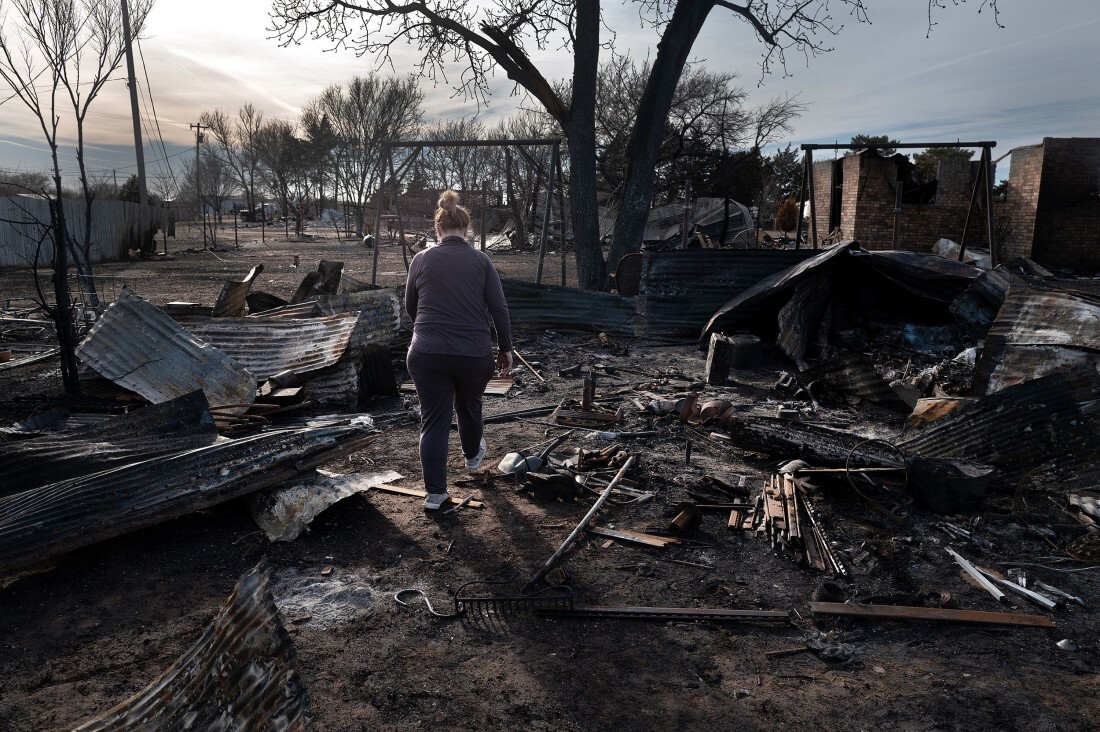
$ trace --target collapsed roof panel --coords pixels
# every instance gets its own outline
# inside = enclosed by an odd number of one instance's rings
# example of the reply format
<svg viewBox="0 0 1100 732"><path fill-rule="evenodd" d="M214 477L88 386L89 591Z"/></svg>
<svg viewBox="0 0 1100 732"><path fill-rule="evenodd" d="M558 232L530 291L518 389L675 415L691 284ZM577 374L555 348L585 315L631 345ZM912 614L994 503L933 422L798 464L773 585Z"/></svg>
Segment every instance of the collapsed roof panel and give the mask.
<svg viewBox="0 0 1100 732"><path fill-rule="evenodd" d="M983 271L967 264L933 255L900 251L866 251L867 260L876 272L913 294L925 299L930 299L949 304L963 293Z"/></svg>
<svg viewBox="0 0 1100 732"><path fill-rule="evenodd" d="M282 624L271 593L270 571L263 562L241 578L223 607L198 639L167 671L136 695L101 716L78 727L79 732L140 730L146 732L192 729L239 729L304 731L310 724L307 695L296 668L296 654L289 636Z"/></svg>
<svg viewBox="0 0 1100 732"><path fill-rule="evenodd" d="M206 400L201 390L189 395L113 417L98 425L67 430L32 439L6 442L0 440L0 474L5 477L0 494L9 494L102 470L212 444L219 437Z"/></svg>
<svg viewBox="0 0 1100 732"><path fill-rule="evenodd" d="M717 310L733 296L753 288L756 283L814 257L813 250L729 249L698 249L658 252L644 252L641 279L636 307L638 315L637 334L646 336L679 335L695 336Z"/></svg>
<svg viewBox="0 0 1100 732"><path fill-rule="evenodd" d="M1047 374L1061 372L1081 366L1095 369L1100 363L1100 301L1058 290L1040 290L1016 281L1011 286L986 338L985 345L975 367L974 389L975 395L988 394Z"/></svg>
<svg viewBox="0 0 1100 732"><path fill-rule="evenodd" d="M157 524L283 482L343 452L361 447L369 438L363 427L336 426L274 430L49 484L0 499L0 573L16 570L68 551Z"/></svg>
<svg viewBox="0 0 1100 732"><path fill-rule="evenodd" d="M619 335L633 335L634 300L614 294L549 285L540 285L504 278L502 284L509 310L512 327L539 330L550 329L590 331L596 329Z"/></svg>
<svg viewBox="0 0 1100 732"><path fill-rule="evenodd" d="M226 281L212 309L211 317L243 317L246 312L248 295L255 279L265 269L262 263L252 268L248 274L240 281Z"/></svg>
<svg viewBox="0 0 1100 732"><path fill-rule="evenodd" d="M189 333L161 309L139 297L128 288L123 288L118 298L107 309L77 348L77 357L104 377L154 403L161 403L202 389L211 406L245 405L253 403L257 384L254 376L222 351Z"/></svg>
<svg viewBox="0 0 1100 732"><path fill-rule="evenodd" d="M968 289L957 297L950 307L950 311L967 334L975 339L984 339L1004 302L1011 282L1011 276L1005 266L1001 265L994 269L983 273L973 281Z"/></svg>
<svg viewBox="0 0 1100 732"><path fill-rule="evenodd" d="M783 296L800 283L819 273L835 258L847 256L850 248L858 245L853 242L843 242L816 255L809 251L810 256L780 271L775 271L763 277L718 308L712 313L703 330L702 337L707 337L710 333L744 326L758 316L765 302L774 299L776 308L780 306Z"/></svg>
<svg viewBox="0 0 1100 732"><path fill-rule="evenodd" d="M261 380L286 370L304 373L332 366L344 355L359 316L353 313L294 320L278 318L186 318L181 320L181 325L196 337L222 351Z"/></svg>
<svg viewBox="0 0 1100 732"><path fill-rule="evenodd" d="M1024 474L1045 462L1065 463L1064 469L1083 475L1090 473L1093 486L1100 478L1100 474L1088 465L1096 465L1100 441L1100 375L1091 370L1053 374L1010 387L980 399L937 420L916 436L902 443L902 449L932 457L959 458L996 466L1008 482L1015 482Z"/></svg>

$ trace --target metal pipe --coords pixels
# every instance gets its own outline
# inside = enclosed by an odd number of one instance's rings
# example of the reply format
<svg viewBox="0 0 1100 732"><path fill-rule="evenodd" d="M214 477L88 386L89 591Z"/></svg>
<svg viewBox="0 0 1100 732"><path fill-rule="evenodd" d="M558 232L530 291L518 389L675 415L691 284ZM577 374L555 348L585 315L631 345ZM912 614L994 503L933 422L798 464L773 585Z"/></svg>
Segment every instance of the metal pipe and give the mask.
<svg viewBox="0 0 1100 732"><path fill-rule="evenodd" d="M800 250L803 226L804 210L804 203L806 196L807 179L809 170L805 156L804 155L803 168L803 173L801 181L798 202L798 219L796 229L796 237L795 248Z"/></svg>
<svg viewBox="0 0 1100 732"><path fill-rule="evenodd" d="M541 284L546 242L550 225L553 189L553 177L552 173L556 167L559 151L558 145L554 145L552 149L549 174L545 176L546 184L546 194L544 208L544 214L540 238L539 252L536 271L536 284Z"/></svg>
<svg viewBox="0 0 1100 732"><path fill-rule="evenodd" d="M977 203L979 193L985 173L984 159L988 148L983 148L979 165L978 171L975 178L971 196L959 244L960 248L958 256L958 261L963 261L964 254L966 249L967 235L972 215Z"/></svg>
<svg viewBox="0 0 1100 732"><path fill-rule="evenodd" d="M892 238L892 249L896 252L899 248L901 219L903 198L903 183L900 179L895 182L896 189L894 214Z"/></svg>
<svg viewBox="0 0 1100 732"><path fill-rule="evenodd" d="M386 166L382 159L389 159L389 147L384 142L379 155L379 171L380 179L376 204L375 224L373 228L374 238L374 245L372 259L372 266L371 285L377 284L378 255L381 239L381 220L382 202L384 198Z"/></svg>
<svg viewBox="0 0 1100 732"><path fill-rule="evenodd" d="M531 588L547 576L582 533L608 498L613 490L625 475L628 470L634 465L636 458L632 455L619 470L588 512L559 548L535 575L525 584L525 589Z"/></svg>
<svg viewBox="0 0 1100 732"><path fill-rule="evenodd" d="M811 220L810 224L812 248L816 251L818 248L817 216L816 205L816 199L814 182L813 163L812 149L805 149L809 190L810 212Z"/></svg>
<svg viewBox="0 0 1100 732"><path fill-rule="evenodd" d="M998 263L998 259L995 244L995 228L993 209L993 196L992 189L993 185L992 181L993 171L990 146L983 148L984 156L985 160L984 164L985 176L985 193L988 237L988 241L990 253L990 267L996 267Z"/></svg>

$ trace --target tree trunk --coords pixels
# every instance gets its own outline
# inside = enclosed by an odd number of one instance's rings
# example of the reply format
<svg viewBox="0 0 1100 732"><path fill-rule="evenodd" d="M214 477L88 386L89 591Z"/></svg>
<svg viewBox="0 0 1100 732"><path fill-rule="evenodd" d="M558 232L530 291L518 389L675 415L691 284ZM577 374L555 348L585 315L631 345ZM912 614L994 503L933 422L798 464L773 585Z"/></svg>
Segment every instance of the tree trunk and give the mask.
<svg viewBox="0 0 1100 732"><path fill-rule="evenodd" d="M600 8L596 0L578 0L577 5L571 111L567 120L559 120L566 136L570 158L570 179L574 244L579 286L586 289L601 289L605 278L605 265L599 233L595 127L596 83L599 53Z"/></svg>
<svg viewBox="0 0 1100 732"><path fill-rule="evenodd" d="M647 84L638 105L635 124L627 150L627 170L608 263L612 269L623 255L639 250L650 206L660 148L664 135L664 125L655 122L667 119L675 91L693 44L716 0L680 0L663 33Z"/></svg>
<svg viewBox="0 0 1100 732"><path fill-rule="evenodd" d="M53 313L59 342L63 385L66 392L71 395L80 395L80 388L77 363L75 355L75 342L70 305L71 298L67 280L68 259L67 254L67 230L62 197L62 185L55 145L51 145L54 165L54 200L50 201L54 238L53 282L56 305Z"/></svg>

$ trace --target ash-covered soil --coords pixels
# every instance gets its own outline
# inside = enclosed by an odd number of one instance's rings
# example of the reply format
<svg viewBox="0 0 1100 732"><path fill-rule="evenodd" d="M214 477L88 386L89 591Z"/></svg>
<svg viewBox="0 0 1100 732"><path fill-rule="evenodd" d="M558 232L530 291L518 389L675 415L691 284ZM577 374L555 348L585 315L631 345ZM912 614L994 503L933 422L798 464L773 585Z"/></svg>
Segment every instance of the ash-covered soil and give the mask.
<svg viewBox="0 0 1100 732"><path fill-rule="evenodd" d="M727 528L728 512L710 511L679 547L653 548L586 535L563 562L578 604L791 610L791 623L544 619L498 613L447 620L431 616L420 602L399 606L392 596L403 588L421 588L441 612L451 610L450 594L462 583L518 575L517 588L551 556L593 502L538 501L503 482L475 489L484 506L445 515L425 514L417 498L376 491L344 500L317 518L307 533L290 543L270 543L252 521L243 499L62 556L51 569L0 588L0 731L69 729L127 699L170 666L200 635L243 573L267 556L317 730L467 729L472 730L782 730L1093 730L1100 711L1096 609L1100 603L1093 565L1058 561L1048 528L1072 522L1042 493L991 497L982 513L951 519L972 528L990 547L959 542L933 525L942 518L915 507L900 525L873 511L843 481L821 480L813 497L833 547L848 563L849 576L833 578L806 568L759 536ZM755 491L779 463L666 416L642 415L631 401L685 396L702 380L705 354L689 343L623 342L625 356L601 347L595 333L519 332L515 345L548 379L544 385L525 372L510 397L486 397L486 415L558 403L581 394L581 379L556 375L570 365L601 366L597 392L624 399L624 431L656 430L655 436L617 441L641 461L632 476L652 500L607 505L597 521L618 529L664 532L677 504L708 475L744 474ZM169 257L99 266L101 289L109 298L125 284L152 302L213 302L226 278L238 279L259 262L266 268L253 288L288 297L300 277L321 259L340 259L355 278L370 280L371 250L330 238L298 243L249 231L235 248L231 230L220 235L225 252L192 251L196 241L169 241ZM827 580L851 600L919 606L934 598L955 608L1033 613L1035 608L1003 606L963 580L946 547L1003 572L1019 561L1027 574L1085 599L1055 612L1054 630L925 622L859 621L811 615L807 604ZM419 487L416 425L412 418L386 429L368 448L326 469L346 473L397 470L405 487ZM51 403L66 403L55 362L0 372L0 418L6 424ZM773 389L778 372L791 367L776 351L766 350L761 369L734 372L731 385L703 388L703 396L727 398L747 414L773 415L785 397ZM488 466L512 450L538 448L561 431L528 421L487 425ZM887 439L902 432L902 416L860 404L827 409L816 418ZM503 274L533 280L534 257L527 254L493 254ZM380 248L379 283L401 284L405 272L398 249ZM31 294L29 271L0 271L4 298ZM374 414L401 411L413 403L386 396L367 405ZM767 653L801 648L820 632L835 652ZM574 435L562 447L603 448L611 443ZM465 478L456 437L451 444L452 479ZM1056 647L1063 638L1076 644L1075 652Z"/></svg>

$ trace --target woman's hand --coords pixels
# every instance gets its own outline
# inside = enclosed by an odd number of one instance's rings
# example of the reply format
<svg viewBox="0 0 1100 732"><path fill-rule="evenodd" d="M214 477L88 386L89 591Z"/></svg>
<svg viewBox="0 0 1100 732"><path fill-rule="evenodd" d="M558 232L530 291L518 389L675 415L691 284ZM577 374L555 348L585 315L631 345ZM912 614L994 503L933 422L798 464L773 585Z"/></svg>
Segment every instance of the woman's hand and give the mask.
<svg viewBox="0 0 1100 732"><path fill-rule="evenodd" d="M498 353L497 360L498 371L505 375L509 373L513 364L513 357L511 351L502 351Z"/></svg>

